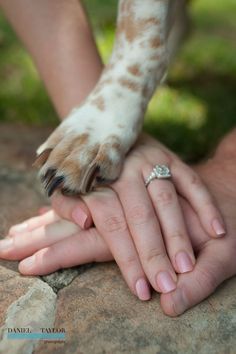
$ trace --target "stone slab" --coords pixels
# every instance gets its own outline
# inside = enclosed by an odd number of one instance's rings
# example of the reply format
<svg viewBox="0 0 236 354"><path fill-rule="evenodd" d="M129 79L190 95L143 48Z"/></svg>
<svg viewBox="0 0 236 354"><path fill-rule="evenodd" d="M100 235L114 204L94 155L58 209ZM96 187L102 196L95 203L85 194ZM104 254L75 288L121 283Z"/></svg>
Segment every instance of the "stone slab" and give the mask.
<svg viewBox="0 0 236 354"><path fill-rule="evenodd" d="M13 354L32 353L34 348L39 344L39 341L26 339L17 340L8 338L8 330L15 330L18 328L28 328L33 331L39 332L41 327L52 327L54 324L55 315L56 295L50 286L36 277L23 277L14 272L3 267L0 267L1 292L0 309L0 339L0 353L9 354Z"/></svg>
<svg viewBox="0 0 236 354"><path fill-rule="evenodd" d="M5 319L7 310L10 305L20 297L24 295L34 283L38 281L38 277L25 277L20 275L16 272L6 268L0 265L0 323L0 327L3 326Z"/></svg>
<svg viewBox="0 0 236 354"><path fill-rule="evenodd" d="M176 354L180 353L191 354L236 354L236 278L227 281L208 299L178 318L170 318L163 314L159 304L159 297L156 293L150 302L141 302L130 293L117 268L114 264L100 264L80 275L68 286L58 293L57 311L55 325L66 329L66 343L43 343L36 349L35 354L47 353L70 354L134 353L147 354Z"/></svg>

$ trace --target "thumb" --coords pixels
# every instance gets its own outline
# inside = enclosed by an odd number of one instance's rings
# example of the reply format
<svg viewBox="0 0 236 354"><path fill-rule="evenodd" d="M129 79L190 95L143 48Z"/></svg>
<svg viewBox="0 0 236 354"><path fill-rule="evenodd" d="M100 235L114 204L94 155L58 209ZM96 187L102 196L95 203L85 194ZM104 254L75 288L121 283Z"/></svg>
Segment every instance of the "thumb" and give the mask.
<svg viewBox="0 0 236 354"><path fill-rule="evenodd" d="M179 277L178 285L176 290L170 293L161 295L161 305L164 312L170 316L177 316L183 313L188 309L199 303L213 293L217 286L226 279L232 275L230 271L229 262L229 252L222 246L218 240L219 244L215 245L209 243L200 253L193 271L188 273L182 274Z"/></svg>

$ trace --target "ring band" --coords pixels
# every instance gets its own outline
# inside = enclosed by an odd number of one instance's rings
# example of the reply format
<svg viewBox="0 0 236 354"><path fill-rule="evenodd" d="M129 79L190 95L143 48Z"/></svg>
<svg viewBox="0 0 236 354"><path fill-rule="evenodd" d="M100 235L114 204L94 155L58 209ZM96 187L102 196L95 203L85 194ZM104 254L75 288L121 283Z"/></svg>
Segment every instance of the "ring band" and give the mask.
<svg viewBox="0 0 236 354"><path fill-rule="evenodd" d="M151 172L148 178L147 178L145 182L145 186L147 187L152 180L157 179L167 179L171 178L171 173L169 167L165 165L156 165Z"/></svg>

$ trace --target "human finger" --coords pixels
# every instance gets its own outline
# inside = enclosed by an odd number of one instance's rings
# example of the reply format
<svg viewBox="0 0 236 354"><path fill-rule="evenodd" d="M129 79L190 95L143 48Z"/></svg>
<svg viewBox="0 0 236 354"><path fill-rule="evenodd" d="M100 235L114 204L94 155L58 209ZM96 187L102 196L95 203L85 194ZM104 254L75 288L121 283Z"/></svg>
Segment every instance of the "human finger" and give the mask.
<svg viewBox="0 0 236 354"><path fill-rule="evenodd" d="M188 235L184 219L183 214L175 188L171 180L163 179L155 179L148 184L147 189L156 212L160 224L168 255L174 268L177 273L183 273L192 271L195 263L195 257L189 235ZM143 174L144 174L143 178L146 180L150 170L144 168Z"/></svg>
<svg viewBox="0 0 236 354"><path fill-rule="evenodd" d="M54 210L51 210L39 216L33 217L26 220L22 223L14 225L9 229L8 236L12 236L23 233L29 232L37 228L43 226L47 226L45 225L50 224L60 219L60 217L56 214Z"/></svg>
<svg viewBox="0 0 236 354"><path fill-rule="evenodd" d="M62 194L58 191L57 191L52 195L51 200L52 206L53 208L59 216L70 221L74 222L78 225L83 229L86 229L88 228L93 224L91 214L88 208L82 199L74 197L69 197Z"/></svg>
<svg viewBox="0 0 236 354"><path fill-rule="evenodd" d="M202 225L205 231L212 237L223 237L226 233L226 228L223 219L219 210L210 192L203 182L199 175L193 170L188 166L179 160L174 160L171 166L172 178L177 190L179 194L186 198L197 214Z"/></svg>
<svg viewBox="0 0 236 354"><path fill-rule="evenodd" d="M192 272L180 275L178 285L176 290L170 294L163 294L161 297L161 305L165 313L170 316L178 316L190 308L199 303L213 293L219 284L234 274L236 266L234 261L234 271L233 266L230 256L229 247L224 247L222 241L216 245L209 243L208 247L204 247L200 253L195 267Z"/></svg>
<svg viewBox="0 0 236 354"><path fill-rule="evenodd" d="M112 260L113 257L103 239L94 228L84 231L82 230L71 236L36 252L31 256L24 259L19 263L19 272L25 275L43 275L48 274L60 269L76 266L93 262L104 262Z"/></svg>
<svg viewBox="0 0 236 354"><path fill-rule="evenodd" d="M79 226L66 220L60 219L50 224L44 225L30 231L25 232L20 234L14 235L9 238L4 239L0 241L0 258L12 260L19 260L24 258L34 253L40 249L47 247L58 241L71 235L80 230Z"/></svg>
<svg viewBox="0 0 236 354"><path fill-rule="evenodd" d="M161 230L156 215L141 174L132 170L123 181L119 181L112 186L116 190L124 210L127 223L144 270L153 288L157 291L166 293L175 289L177 278L166 251Z"/></svg>
<svg viewBox="0 0 236 354"><path fill-rule="evenodd" d="M87 196L83 197L91 212L94 223L99 233L103 236L127 283L132 292L142 300L147 300L151 297L148 283L131 236L127 224L122 208L115 192L108 188L101 188Z"/></svg>

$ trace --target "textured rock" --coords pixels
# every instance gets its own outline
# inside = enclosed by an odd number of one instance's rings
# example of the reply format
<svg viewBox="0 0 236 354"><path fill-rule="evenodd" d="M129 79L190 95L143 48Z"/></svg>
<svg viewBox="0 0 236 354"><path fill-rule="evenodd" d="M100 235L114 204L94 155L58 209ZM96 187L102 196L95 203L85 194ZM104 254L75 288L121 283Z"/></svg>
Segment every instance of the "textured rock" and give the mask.
<svg viewBox="0 0 236 354"><path fill-rule="evenodd" d="M17 273L2 266L0 266L0 327L3 326L5 319L7 310L10 305L20 297L24 295L29 289L31 287L39 280L35 277L27 277L21 276Z"/></svg>
<svg viewBox="0 0 236 354"><path fill-rule="evenodd" d="M68 286L76 277L84 272L93 266L93 264L87 264L67 269L63 269L55 272L51 274L44 276L41 277L47 284L51 286L53 290L57 293L58 291L66 286Z"/></svg>
<svg viewBox="0 0 236 354"><path fill-rule="evenodd" d="M17 298L8 308L5 318L5 322L1 329L1 334L0 353L9 354L13 354L32 353L33 349L40 343L36 340L31 340L27 339L23 340L13 340L7 338L8 328L29 328L35 332L39 332L41 327L53 327L55 315L56 294L53 291L47 284L36 278L35 278L33 282L26 293L20 297ZM14 285L17 286L19 279L14 278ZM12 299L13 291L10 295L11 301ZM24 281L30 281L25 278Z"/></svg>
<svg viewBox="0 0 236 354"><path fill-rule="evenodd" d="M57 312L55 326L60 326L66 329L66 343L43 343L36 349L35 354L46 353L84 353L100 354L105 353L141 353L154 354L158 353L165 354L189 353L210 354L235 354L236 342L236 300L235 296L236 290L236 278L232 279L224 284L207 300L178 318L169 318L163 314L159 304L159 296L156 294L151 301L143 303L136 299L129 291L123 281L120 274L115 265L102 264L89 270L78 277L67 287L61 290L58 294Z"/></svg>

